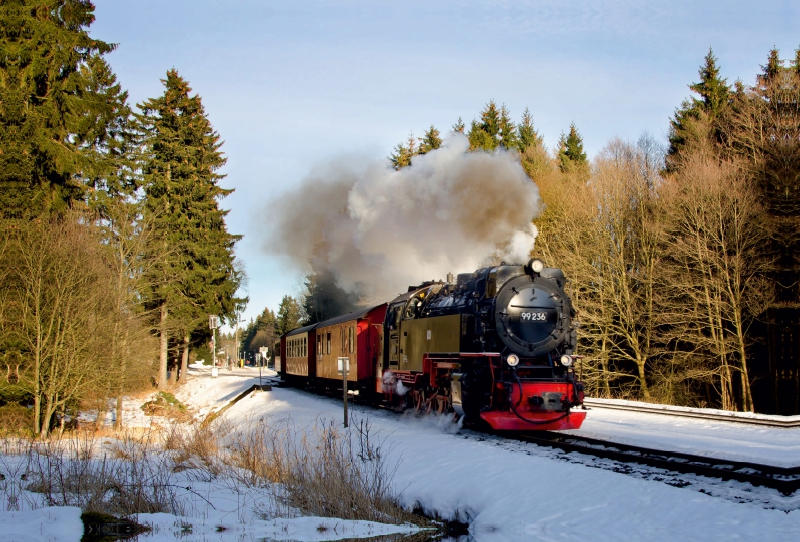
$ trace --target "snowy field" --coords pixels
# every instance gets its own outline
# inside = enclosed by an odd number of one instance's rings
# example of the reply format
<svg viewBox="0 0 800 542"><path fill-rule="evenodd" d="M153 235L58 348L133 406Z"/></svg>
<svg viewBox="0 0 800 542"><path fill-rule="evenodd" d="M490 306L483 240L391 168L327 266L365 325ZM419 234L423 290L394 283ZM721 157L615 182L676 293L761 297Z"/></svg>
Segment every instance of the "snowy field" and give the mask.
<svg viewBox="0 0 800 542"><path fill-rule="evenodd" d="M706 493L702 483L673 488L669 475L648 477L617 472L593 459L463 430L445 418L419 418L353 405L353 416L370 418L399 465L393 481L405 506L417 505L444 518L457 518L470 524L470 539L482 542L529 540L638 540L659 541L692 540L800 540L800 501L745 486L721 482ZM139 537L142 542L169 540L193 541L330 540L403 532L404 527L317 518L264 521L247 512L260 497L257 492L236 492L227 487L199 484L185 494L188 513L182 518L166 515L141 515L140 520L154 524L154 533ZM662 418L669 432L647 431L648 423L640 414L592 409L580 433L605 438L613 431L634 443L651 446L666 443L692 453L707 452L707 445L755 462L764 456L791 462L791 453L774 451L794 446L790 437L776 445L771 430L720 424L720 429L700 420ZM292 389L276 388L271 391L253 393L228 409L221 418L240 427L264 416L272 420L290 419L298 427L310 427L321 419L342 420L341 402ZM220 371L220 377L215 379L198 370L176 396L201 417L219 409L258 380L258 370ZM0 514L0 524L15 524L10 530L0 530L0 540L78 542L74 529L79 512L75 508ZM137 419L133 408L130 421Z"/></svg>
<svg viewBox="0 0 800 542"><path fill-rule="evenodd" d="M778 428L714 421L648 413L633 412L593 406L580 430L566 431L571 434L626 444L729 460L785 467L800 467L800 428ZM608 403L624 403L624 401L612 401ZM772 416L760 416L768 419ZM750 413L750 417L758 417Z"/></svg>

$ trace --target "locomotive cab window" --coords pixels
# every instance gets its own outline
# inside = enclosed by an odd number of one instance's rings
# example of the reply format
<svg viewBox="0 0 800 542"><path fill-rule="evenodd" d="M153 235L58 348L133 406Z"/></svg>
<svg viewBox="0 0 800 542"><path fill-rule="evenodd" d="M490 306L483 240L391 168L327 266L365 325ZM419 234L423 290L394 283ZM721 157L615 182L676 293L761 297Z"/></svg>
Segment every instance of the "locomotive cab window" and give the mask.
<svg viewBox="0 0 800 542"><path fill-rule="evenodd" d="M399 325L400 317L402 313L403 305L401 304L397 304L391 308L387 320L389 323L389 329L392 330L398 329Z"/></svg>
<svg viewBox="0 0 800 542"><path fill-rule="evenodd" d="M421 299L417 297L413 297L409 302L406 308L404 319L412 319L416 317L419 309L422 303Z"/></svg>

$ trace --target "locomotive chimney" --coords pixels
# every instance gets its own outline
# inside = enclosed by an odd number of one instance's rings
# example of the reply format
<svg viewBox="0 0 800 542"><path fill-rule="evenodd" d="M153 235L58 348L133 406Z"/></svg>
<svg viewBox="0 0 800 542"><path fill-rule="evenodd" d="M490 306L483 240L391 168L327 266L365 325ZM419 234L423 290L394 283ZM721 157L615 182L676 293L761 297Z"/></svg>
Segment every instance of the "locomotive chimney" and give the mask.
<svg viewBox="0 0 800 542"><path fill-rule="evenodd" d="M446 282L449 284L453 284L454 280L454 276L452 273L448 273L446 277Z"/></svg>

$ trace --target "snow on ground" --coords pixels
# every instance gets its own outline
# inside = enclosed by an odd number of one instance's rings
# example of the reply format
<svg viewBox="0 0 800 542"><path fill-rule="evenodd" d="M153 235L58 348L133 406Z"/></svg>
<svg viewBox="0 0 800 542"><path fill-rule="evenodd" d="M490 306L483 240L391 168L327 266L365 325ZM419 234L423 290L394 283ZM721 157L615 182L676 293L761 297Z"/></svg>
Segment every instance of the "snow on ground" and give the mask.
<svg viewBox="0 0 800 542"><path fill-rule="evenodd" d="M441 419L404 416L354 406L355 415L371 418L376 429L380 429L401 464L394 478L405 505L418 504L447 518L457 517L471 524L470 533L478 541L547 540L629 540L751 539L800 540L800 509L788 513L751 504L742 504L654 481L638 479L627 475L560 460L557 454L538 455L526 446L506 446L501 438L476 438ZM334 399L322 398L297 390L277 388L270 392L261 392L241 401L226 412L225 417L234 420L250 420L255 416L290 416L297 426L310 425L318 418L341 419L341 407Z"/></svg>
<svg viewBox="0 0 800 542"><path fill-rule="evenodd" d="M740 504L736 499L715 497L693 489L669 486L669 476L646 479L617 472L579 454L569 454L463 430L444 417L419 418L351 404L351 413L357 418L368 418L384 440L393 461L400 462L393 481L405 506L419 505L448 519L457 518L470 524L470 539L480 542L499 542L523 540L638 540L661 541L706 539L721 540L800 540L800 498L792 498L788 512L766 508L756 502ZM266 520L242 514L246 504L260 498L257 492L240 492L195 481L183 496L188 511L186 519L164 514L140 516L155 529L139 541L196 540L330 540L403 531L364 522L350 523L334 519L308 518ZM691 453L709 453L711 448L756 462L766 457L790 463L793 431L714 423L701 420L592 409L580 432L605 439L612 434L638 444L657 447L665 443ZM271 391L252 393L227 410L221 418L237 426L253 423L259 416L274 420L290 418L296 427L310 427L321 419L342 421L341 401L287 388L275 388ZM258 369L219 370L219 378L211 378L208 369L192 370L192 377L175 395L201 418L217 410L258 381ZM64 536L11 540L76 541ZM760 490L731 486L731 493ZM191 522L191 533L181 522Z"/></svg>
<svg viewBox="0 0 800 542"><path fill-rule="evenodd" d="M580 429L567 432L572 434L626 444L731 460L786 467L800 467L800 428L776 428L656 414L616 410L593 406Z"/></svg>
<svg viewBox="0 0 800 542"><path fill-rule="evenodd" d="M0 540L12 542L69 541L79 541L83 535L83 524L81 520L81 509L74 507L46 507L33 510L27 510L14 512L0 511Z"/></svg>

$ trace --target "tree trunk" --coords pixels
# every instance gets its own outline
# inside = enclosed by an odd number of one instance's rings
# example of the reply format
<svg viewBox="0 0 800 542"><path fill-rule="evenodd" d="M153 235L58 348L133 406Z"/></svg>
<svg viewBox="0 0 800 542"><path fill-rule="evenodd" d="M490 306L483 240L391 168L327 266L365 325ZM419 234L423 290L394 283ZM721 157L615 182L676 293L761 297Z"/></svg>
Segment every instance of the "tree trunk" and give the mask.
<svg viewBox="0 0 800 542"><path fill-rule="evenodd" d="M108 394L104 393L99 401L98 406L98 411L97 418L95 424L96 428L98 429L102 428L105 424L105 418L108 411Z"/></svg>
<svg viewBox="0 0 800 542"><path fill-rule="evenodd" d="M41 425L40 434L41 438L46 438L49 433L49 428L51 419L54 409L51 398L47 397L45 400L45 405L44 410L41 417Z"/></svg>
<svg viewBox="0 0 800 542"><path fill-rule="evenodd" d="M649 390L646 379L645 366L646 360L641 358L636 360L641 391L643 396L643 399L648 402L651 400L651 396Z"/></svg>
<svg viewBox="0 0 800 542"><path fill-rule="evenodd" d="M123 400L122 395L123 394L119 393L116 399L116 410L115 429L120 430L123 426Z"/></svg>
<svg viewBox="0 0 800 542"><path fill-rule="evenodd" d="M114 426L117 431L123 427L123 395L126 383L127 369L127 347L129 331L127 327L123 337L120 360L120 373L118 381L118 385L116 401L116 414Z"/></svg>
<svg viewBox="0 0 800 542"><path fill-rule="evenodd" d="M184 341L179 378L182 383L186 382L187 378L188 370L189 348L189 343L190 339L188 332L184 337Z"/></svg>
<svg viewBox="0 0 800 542"><path fill-rule="evenodd" d="M167 380L168 350L168 334L166 328L166 323L168 312L165 302L161 307L160 330L160 352L158 378L158 390L166 390L168 385Z"/></svg>

